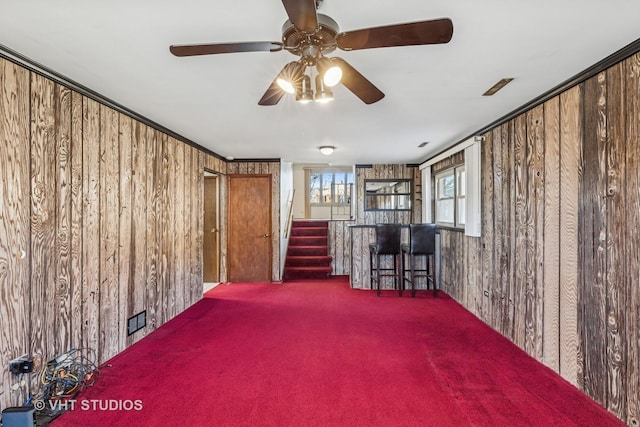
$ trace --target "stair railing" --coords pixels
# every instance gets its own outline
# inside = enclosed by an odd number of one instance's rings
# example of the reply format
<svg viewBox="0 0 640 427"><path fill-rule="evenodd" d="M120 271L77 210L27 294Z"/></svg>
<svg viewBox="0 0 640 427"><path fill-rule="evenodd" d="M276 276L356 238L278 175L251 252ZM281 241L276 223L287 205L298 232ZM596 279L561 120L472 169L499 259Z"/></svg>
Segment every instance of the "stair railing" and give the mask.
<svg viewBox="0 0 640 427"><path fill-rule="evenodd" d="M295 189L292 190L290 201L289 199L288 204L288 211L287 222L285 228L285 238L288 238L291 229L293 217L293 202L295 195Z"/></svg>

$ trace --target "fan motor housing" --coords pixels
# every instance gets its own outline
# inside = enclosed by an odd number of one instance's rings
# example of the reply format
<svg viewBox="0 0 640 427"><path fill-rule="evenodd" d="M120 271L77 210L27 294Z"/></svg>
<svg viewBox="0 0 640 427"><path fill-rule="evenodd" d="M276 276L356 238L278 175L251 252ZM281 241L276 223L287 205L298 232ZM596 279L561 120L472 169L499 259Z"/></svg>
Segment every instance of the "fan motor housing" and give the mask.
<svg viewBox="0 0 640 427"><path fill-rule="evenodd" d="M322 14L317 14L318 27L314 33L305 33L296 29L292 22L288 20L283 24L282 31L282 41L285 49L296 56L300 56L306 59L316 59L335 50L336 46L336 37L339 31L339 25L331 18Z"/></svg>

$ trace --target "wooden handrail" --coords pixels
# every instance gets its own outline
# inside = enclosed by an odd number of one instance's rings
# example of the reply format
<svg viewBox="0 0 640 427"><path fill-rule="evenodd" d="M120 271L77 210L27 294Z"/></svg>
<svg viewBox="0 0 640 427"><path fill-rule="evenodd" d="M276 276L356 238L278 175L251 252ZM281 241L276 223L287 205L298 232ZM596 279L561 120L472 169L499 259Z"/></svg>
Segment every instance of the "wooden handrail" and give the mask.
<svg viewBox="0 0 640 427"><path fill-rule="evenodd" d="M295 189L292 190L291 198L288 203L289 203L289 209L287 218L287 222L285 228L285 238L288 238L291 227L293 214L293 202L295 195Z"/></svg>

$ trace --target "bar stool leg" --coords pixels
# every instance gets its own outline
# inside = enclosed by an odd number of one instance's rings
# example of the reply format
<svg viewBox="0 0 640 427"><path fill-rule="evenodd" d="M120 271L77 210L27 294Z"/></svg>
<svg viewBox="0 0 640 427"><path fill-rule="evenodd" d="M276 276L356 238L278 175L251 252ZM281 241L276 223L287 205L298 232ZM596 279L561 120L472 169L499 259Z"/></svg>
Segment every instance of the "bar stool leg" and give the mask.
<svg viewBox="0 0 640 427"><path fill-rule="evenodd" d="M373 268L373 254L371 250L370 249L369 255L370 261L369 268L370 266L369 277L370 285L370 289L373 290L373 273L374 275Z"/></svg>
<svg viewBox="0 0 640 427"><path fill-rule="evenodd" d="M400 253L399 258L399 263L396 267L396 261L398 257L398 255L394 255L394 282L397 283L399 296L402 296L404 285L404 283L401 277L402 271L402 253Z"/></svg>
<svg viewBox="0 0 640 427"><path fill-rule="evenodd" d="M376 263L377 283L377 296L380 296L380 254L376 254Z"/></svg>
<svg viewBox="0 0 640 427"><path fill-rule="evenodd" d="M434 297L437 297L438 293L437 284L437 280L436 263L435 254L430 257L433 264L433 270L431 270L431 274L433 285L433 293Z"/></svg>
<svg viewBox="0 0 640 427"><path fill-rule="evenodd" d="M413 254L409 254L411 285L411 293L413 299L415 296L415 255Z"/></svg>

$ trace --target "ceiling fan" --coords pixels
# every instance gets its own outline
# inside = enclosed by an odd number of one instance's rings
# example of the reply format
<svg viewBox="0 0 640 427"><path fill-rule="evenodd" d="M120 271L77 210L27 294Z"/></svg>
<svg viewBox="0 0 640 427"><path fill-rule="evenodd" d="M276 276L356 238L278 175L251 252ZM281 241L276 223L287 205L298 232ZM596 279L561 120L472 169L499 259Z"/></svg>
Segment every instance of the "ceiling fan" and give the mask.
<svg viewBox="0 0 640 427"><path fill-rule="evenodd" d="M173 55L181 57L188 56L244 52L266 51L275 52L286 50L300 58L286 65L271 84L259 101L258 105L276 105L285 93L295 93L297 101L306 102L313 100L325 102L333 98L330 88L340 82L365 103L372 104L382 99L385 95L379 89L342 58L324 56L338 48L345 51L375 48L448 43L453 35L453 23L448 18L368 28L345 32L339 32L339 26L331 17L316 12L323 0L281 0L289 18L284 24L282 30L282 42L265 41L184 45L172 45L169 50ZM308 67L312 71L316 68L316 93L311 85L311 77L305 73Z"/></svg>

